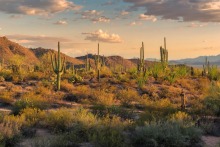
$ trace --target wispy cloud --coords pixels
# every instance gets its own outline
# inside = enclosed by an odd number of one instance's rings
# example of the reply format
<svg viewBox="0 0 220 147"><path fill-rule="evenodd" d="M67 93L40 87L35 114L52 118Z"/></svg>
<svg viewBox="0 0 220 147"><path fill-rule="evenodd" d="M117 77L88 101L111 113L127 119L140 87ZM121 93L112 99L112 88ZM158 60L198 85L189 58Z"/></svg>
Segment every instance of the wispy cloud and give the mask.
<svg viewBox="0 0 220 147"><path fill-rule="evenodd" d="M82 19L86 19L92 21L94 23L100 22L107 23L111 21L111 19L107 17L102 15L103 12L95 10L88 10L81 12L77 12L81 14L82 18Z"/></svg>
<svg viewBox="0 0 220 147"><path fill-rule="evenodd" d="M120 12L120 14L121 16L125 16L129 14L130 12L124 10Z"/></svg>
<svg viewBox="0 0 220 147"><path fill-rule="evenodd" d="M122 1L134 4L130 7L130 11L134 11L139 9L137 8L145 8L146 12L145 11L145 15L150 15L159 16L163 19L169 19L176 20L189 21L210 22L220 22L220 1L218 0L124 0Z"/></svg>
<svg viewBox="0 0 220 147"><path fill-rule="evenodd" d="M146 21L150 21L154 22L157 21L157 18L153 15L140 14L139 16L139 20Z"/></svg>
<svg viewBox="0 0 220 147"><path fill-rule="evenodd" d="M131 26L143 25L141 24L143 23L134 21L129 24Z"/></svg>
<svg viewBox="0 0 220 147"><path fill-rule="evenodd" d="M0 11L10 14L15 14L34 15L48 15L52 14L69 10L78 10L82 8L82 6L78 5L77 5L73 2L66 0L21 0L23 1L15 0L0 0Z"/></svg>
<svg viewBox="0 0 220 147"><path fill-rule="evenodd" d="M64 20L60 20L56 22L53 24L60 25L67 25L68 24L67 21Z"/></svg>
<svg viewBox="0 0 220 147"><path fill-rule="evenodd" d="M117 34L110 34L100 29L101 30L98 30L94 32L90 32L82 33L83 35L87 35L86 36L85 40L96 41L104 42L109 43L122 43L122 41L121 37Z"/></svg>
<svg viewBox="0 0 220 147"><path fill-rule="evenodd" d="M192 22L191 24L187 25L187 27L192 28L197 28L206 26L208 24L204 24Z"/></svg>

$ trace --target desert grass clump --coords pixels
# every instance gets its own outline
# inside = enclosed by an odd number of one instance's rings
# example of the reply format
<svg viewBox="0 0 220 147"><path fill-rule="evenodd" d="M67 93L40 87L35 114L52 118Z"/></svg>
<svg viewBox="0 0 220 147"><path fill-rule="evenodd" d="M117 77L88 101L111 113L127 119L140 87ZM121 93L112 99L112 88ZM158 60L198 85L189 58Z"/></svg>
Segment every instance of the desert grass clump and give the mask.
<svg viewBox="0 0 220 147"><path fill-rule="evenodd" d="M108 77L112 77L112 72L108 67L104 66L102 67L101 68L100 77L103 78Z"/></svg>
<svg viewBox="0 0 220 147"><path fill-rule="evenodd" d="M212 115L220 116L220 84L218 83L213 83L210 88L208 93L204 100L204 105L206 109L206 111L210 111L208 112Z"/></svg>
<svg viewBox="0 0 220 147"><path fill-rule="evenodd" d="M61 84L61 91L70 92L74 90L74 88L73 84L68 82L68 80L64 80Z"/></svg>
<svg viewBox="0 0 220 147"><path fill-rule="evenodd" d="M163 99L154 101L149 99L145 99L144 104L145 112L140 115L140 120L139 118L138 123L142 124L147 121L147 122L156 121L164 120L164 121L168 119L170 115L174 114L178 109L177 110L177 105L173 104L169 99Z"/></svg>
<svg viewBox="0 0 220 147"><path fill-rule="evenodd" d="M138 101L140 97L139 96L138 92L137 91L132 89L127 89L129 90L120 90L117 94L117 99L119 99L122 105L128 107L126 106L131 106L132 104L133 103Z"/></svg>
<svg viewBox="0 0 220 147"><path fill-rule="evenodd" d="M13 146L20 140L21 136L21 128L23 125L25 121L25 118L23 117L11 115L7 115L9 116L5 116L2 123L0 123L0 145L7 146Z"/></svg>
<svg viewBox="0 0 220 147"><path fill-rule="evenodd" d="M163 64L159 63L155 63L150 69L150 75L152 75L155 79L156 80L157 80L162 77L163 77L164 73L164 68Z"/></svg>
<svg viewBox="0 0 220 147"><path fill-rule="evenodd" d="M100 120L98 125L96 125L94 131L89 134L89 140L95 144L95 146L101 147L104 146L114 147L115 146L128 146L125 136L123 132L127 130L130 126L131 128L132 123L130 120L126 120L122 121L120 117L114 116L111 119L108 115Z"/></svg>
<svg viewBox="0 0 220 147"><path fill-rule="evenodd" d="M110 106L114 105L115 99L115 95L113 93L109 93L104 90L99 90L101 91L97 90L93 90L91 94L92 102L93 103L97 105Z"/></svg>
<svg viewBox="0 0 220 147"><path fill-rule="evenodd" d="M45 122L44 122L47 127L55 132L63 132L68 130L72 125L74 118L73 112L70 110L72 109L62 108L61 109L55 110L50 111L47 115Z"/></svg>
<svg viewBox="0 0 220 147"><path fill-rule="evenodd" d="M0 102L4 104L12 104L14 101L13 97L13 93L8 91L1 91L0 94Z"/></svg>
<svg viewBox="0 0 220 147"><path fill-rule="evenodd" d="M13 107L13 111L16 115L17 114L23 109L28 108L37 108L43 110L41 109L45 109L49 107L50 105L50 103L48 99L44 97L40 96L42 95L37 95L33 92L29 92L31 93L27 93L22 96L18 101L16 101Z"/></svg>
<svg viewBox="0 0 220 147"><path fill-rule="evenodd" d="M209 68L208 77L210 81L215 81L219 80L220 76L219 75L218 67L217 66L213 66Z"/></svg>
<svg viewBox="0 0 220 147"><path fill-rule="evenodd" d="M24 126L27 127L34 127L38 125L42 124L43 120L45 120L46 116L46 112L42 110L35 108L25 108L27 109L23 109L20 113L20 117L25 118Z"/></svg>
<svg viewBox="0 0 220 147"><path fill-rule="evenodd" d="M42 72L31 72L27 74L26 79L27 80L41 80L45 78L45 74Z"/></svg>

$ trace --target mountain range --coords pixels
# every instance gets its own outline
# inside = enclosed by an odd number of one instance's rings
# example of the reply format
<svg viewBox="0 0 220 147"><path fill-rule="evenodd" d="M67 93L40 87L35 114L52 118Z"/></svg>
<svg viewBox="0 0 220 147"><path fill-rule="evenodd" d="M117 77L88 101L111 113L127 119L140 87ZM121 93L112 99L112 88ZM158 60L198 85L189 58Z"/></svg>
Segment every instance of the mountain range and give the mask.
<svg viewBox="0 0 220 147"><path fill-rule="evenodd" d="M19 55L19 57L24 57L24 60L22 64L31 65L32 65L36 64L40 62L40 58L44 56L46 54L57 54L57 51L56 51L52 49L45 49L41 47L33 49L34 48L27 48L20 45L19 44L9 40L8 38L4 37L0 37L0 60L1 62L3 58L6 65L13 57L14 59L14 55ZM206 57L208 57L207 58L211 65L220 65L220 55L219 55L214 56L200 56L196 58L189 58L177 60L173 60L169 61L169 63L174 64L185 64L191 66L201 66L205 63ZM107 66L118 66L118 67L123 65L125 68L129 68L136 67L137 63L138 63L138 59L124 59L123 57L119 56L110 56L108 57L104 57ZM67 64L72 64L77 65L84 64L86 59L87 55L74 58L64 54L60 54L66 58L66 59ZM146 59L145 63L146 65L150 65L156 61L158 61L159 60L148 58L150 59ZM94 55L90 54L88 56L91 62L92 66L94 66ZM104 58L102 57L100 56L100 58Z"/></svg>

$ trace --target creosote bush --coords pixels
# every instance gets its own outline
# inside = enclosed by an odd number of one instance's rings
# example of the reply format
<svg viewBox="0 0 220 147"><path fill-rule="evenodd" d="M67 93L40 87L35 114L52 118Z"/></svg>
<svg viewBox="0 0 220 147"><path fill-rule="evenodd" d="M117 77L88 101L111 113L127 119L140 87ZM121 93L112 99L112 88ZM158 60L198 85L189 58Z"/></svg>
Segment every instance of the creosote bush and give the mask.
<svg viewBox="0 0 220 147"><path fill-rule="evenodd" d="M130 89L128 90L120 90L117 94L117 99L119 99L122 105L127 106L131 106L133 102L134 102L138 101L139 97L138 93L137 92L137 91Z"/></svg>
<svg viewBox="0 0 220 147"><path fill-rule="evenodd" d="M50 105L50 103L48 99L44 97L41 96L43 95L36 95L35 93L31 92L29 93L27 93L22 96L20 100L16 101L13 108L13 112L16 114L18 114L22 109L27 108L32 108L45 109L49 107Z"/></svg>
<svg viewBox="0 0 220 147"><path fill-rule="evenodd" d="M131 136L132 136L131 140L133 146L140 146L144 147L153 146L165 146L180 147L178 146L184 147L188 147L193 146L200 145L202 132L201 130L193 126L184 126L180 124L177 122L164 122L154 123L150 122L152 123L147 123L143 126L139 127L141 126L136 127L134 131Z"/></svg>

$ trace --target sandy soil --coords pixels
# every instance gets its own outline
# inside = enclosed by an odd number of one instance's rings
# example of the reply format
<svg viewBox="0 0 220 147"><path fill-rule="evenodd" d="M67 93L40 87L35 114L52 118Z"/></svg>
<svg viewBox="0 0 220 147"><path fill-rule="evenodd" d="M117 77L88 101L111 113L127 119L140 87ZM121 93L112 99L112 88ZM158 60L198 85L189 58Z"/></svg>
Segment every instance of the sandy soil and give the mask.
<svg viewBox="0 0 220 147"><path fill-rule="evenodd" d="M202 139L205 143L205 147L220 147L220 137L208 136L203 136Z"/></svg>

